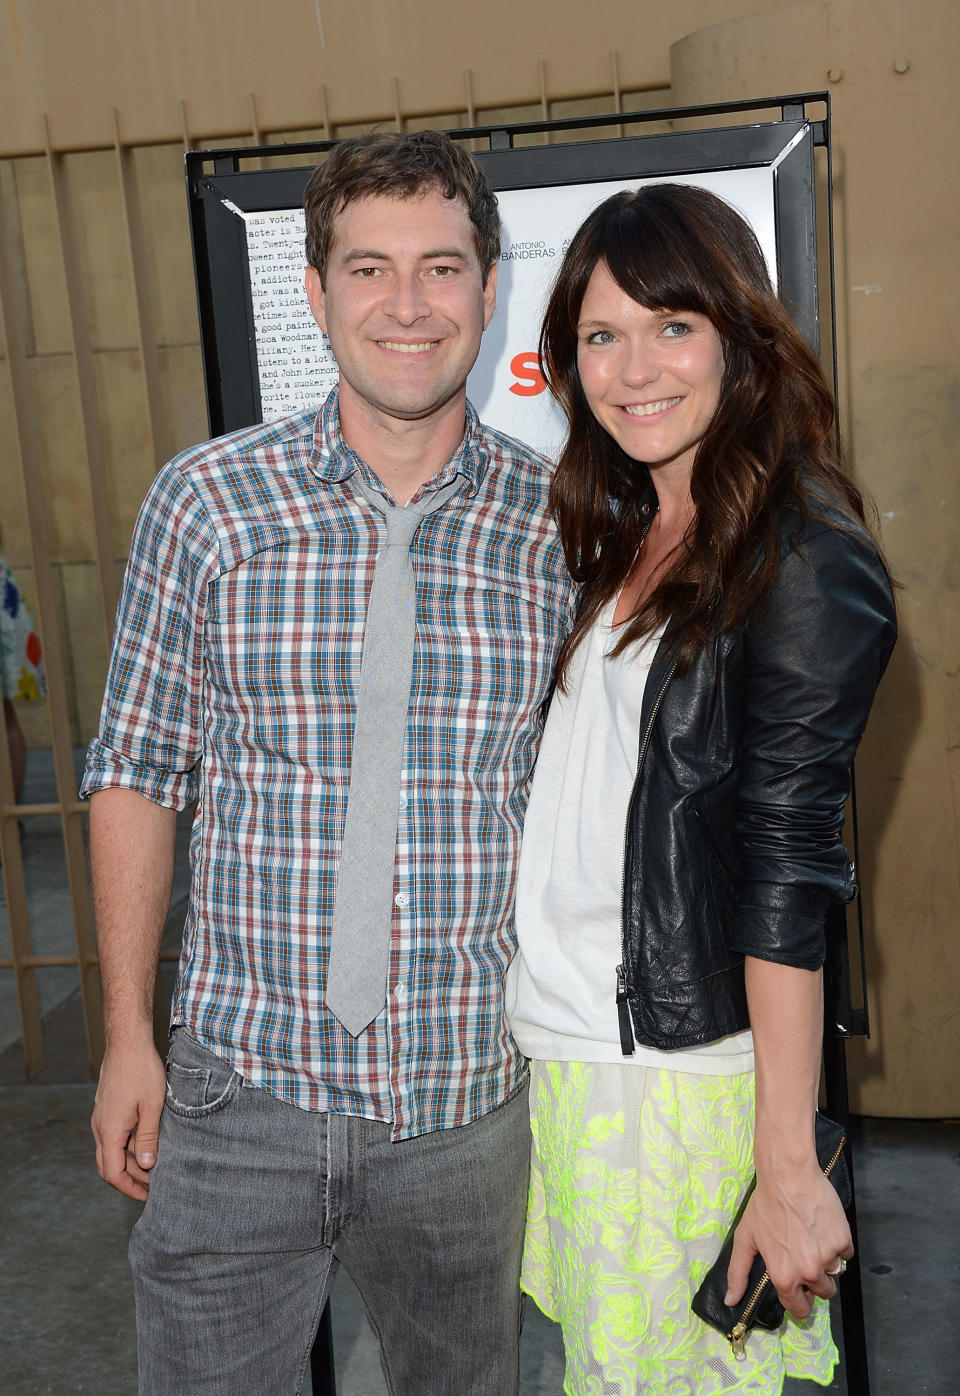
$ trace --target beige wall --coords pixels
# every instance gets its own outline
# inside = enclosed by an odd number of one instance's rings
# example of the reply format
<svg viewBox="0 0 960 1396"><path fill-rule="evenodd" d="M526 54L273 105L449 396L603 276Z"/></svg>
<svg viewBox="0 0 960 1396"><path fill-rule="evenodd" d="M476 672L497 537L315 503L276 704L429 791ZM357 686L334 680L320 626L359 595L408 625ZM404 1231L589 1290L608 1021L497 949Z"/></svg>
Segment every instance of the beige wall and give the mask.
<svg viewBox="0 0 960 1396"><path fill-rule="evenodd" d="M834 119L841 410L854 465L879 507L892 566L900 579L903 636L857 763L875 1039L851 1049L856 1106L879 1114L960 1115L960 1089L951 1065L960 1043L958 950L957 667L957 357L955 304L958 185L953 140L957 127L957 8L952 0L854 0L798 5L759 0L679 0L670 7L619 0L585 11L571 0L524 5L495 0L452 22L450 0L358 0L350 6L310 0L130 0L78 5L61 0L7 0L0 16L0 157L0 230L8 272L4 310L22 348L21 426L28 438L22 459L42 478L72 739L87 740L95 725L107 649L101 575L122 563L137 506L159 461L205 434L206 424L182 168L183 139L199 143L347 133L379 120L438 125L615 110L617 89L624 108L830 89ZM29 594L33 583L17 424L8 365L0 361L0 522L4 546ZM44 707L23 705L21 719L32 743L51 739ZM106 530L95 529L98 471Z"/></svg>
<svg viewBox="0 0 960 1396"><path fill-rule="evenodd" d="M319 86L325 83L331 121L340 122L393 117L398 99L405 113L457 112L465 107L465 73L472 72L473 100L479 107L500 107L539 99L541 58L553 96L581 96L609 89L611 50L618 50L624 87L665 86L669 80L669 46L674 40L715 19L750 14L759 0L675 0L670 6L613 0L588 7L566 0L488 0L473 6L442 0L277 0L109 0L6 0L0 36L0 154L42 149L38 112L47 110L54 146L63 149L112 144L110 107L120 107L124 139L135 143L178 139L183 129L179 102L184 100L190 132L205 139L250 129L252 92L261 131L313 126L319 120ZM779 9L789 0L766 0L759 8Z"/></svg>
<svg viewBox="0 0 960 1396"><path fill-rule="evenodd" d="M848 0L833 4L807 4L703 31L677 43L672 53L673 100L731 100L752 94L759 71L767 88L780 91L831 90L836 171L838 329L845 431L854 466L878 505L891 567L905 588L900 594L901 637L868 730L857 767L874 1036L852 1044L853 1100L862 1112L911 1116L960 1113L959 937L960 875L957 796L960 777L957 676L960 659L960 496L957 445L960 434L957 271L960 186L957 155L958 93L954 63L960 48L960 9L928 0Z"/></svg>

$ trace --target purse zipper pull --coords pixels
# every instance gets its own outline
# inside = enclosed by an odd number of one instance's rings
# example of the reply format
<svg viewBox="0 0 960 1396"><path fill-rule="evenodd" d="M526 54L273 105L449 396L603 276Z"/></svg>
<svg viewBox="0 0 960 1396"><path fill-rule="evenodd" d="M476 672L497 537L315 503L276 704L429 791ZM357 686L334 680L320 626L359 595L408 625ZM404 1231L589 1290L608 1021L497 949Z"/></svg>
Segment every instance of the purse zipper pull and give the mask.
<svg viewBox="0 0 960 1396"><path fill-rule="evenodd" d="M749 1328L749 1323L763 1293L769 1282L769 1272L765 1269L763 1274L750 1296L741 1314L741 1318L734 1326L729 1336L734 1355L739 1361L746 1358L745 1343Z"/></svg>

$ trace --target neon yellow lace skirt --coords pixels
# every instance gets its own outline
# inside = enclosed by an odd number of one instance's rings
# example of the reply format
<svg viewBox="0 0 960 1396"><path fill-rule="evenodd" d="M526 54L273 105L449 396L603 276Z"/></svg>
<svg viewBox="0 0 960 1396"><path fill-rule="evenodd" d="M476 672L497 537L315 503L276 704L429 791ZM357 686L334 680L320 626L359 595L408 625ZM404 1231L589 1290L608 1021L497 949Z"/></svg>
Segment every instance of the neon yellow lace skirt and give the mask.
<svg viewBox="0 0 960 1396"><path fill-rule="evenodd" d="M788 1317L778 1332L751 1331L745 1360L736 1360L724 1338L690 1312L690 1299L716 1255L752 1174L753 1073L729 1077L690 1075L659 1068L562 1062L532 1062L530 1103L533 1144L526 1240L521 1285L547 1316L562 1325L566 1357L565 1396L716 1396L730 1392L778 1396L787 1375L829 1386L838 1355L830 1333L829 1304L818 1299L809 1320L801 1324Z"/></svg>

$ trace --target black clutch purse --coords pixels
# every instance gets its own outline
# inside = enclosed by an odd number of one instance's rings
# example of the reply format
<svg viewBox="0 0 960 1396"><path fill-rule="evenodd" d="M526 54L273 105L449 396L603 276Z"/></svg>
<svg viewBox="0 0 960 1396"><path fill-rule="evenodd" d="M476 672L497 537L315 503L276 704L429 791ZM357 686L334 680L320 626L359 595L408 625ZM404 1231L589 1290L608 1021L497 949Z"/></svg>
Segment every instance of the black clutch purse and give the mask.
<svg viewBox="0 0 960 1396"><path fill-rule="evenodd" d="M759 1254L754 1259L744 1297L732 1308L723 1302L727 1287L727 1273L733 1246L733 1237L755 1185L755 1178L747 1191L720 1252L690 1304L694 1313L721 1333L730 1341L735 1357L745 1357L745 1342L749 1330L755 1326L770 1330L778 1328L783 1321L785 1311L769 1278L764 1261ZM817 1112L815 1126L817 1158L823 1171L833 1184L846 1211L853 1199L850 1175L844 1151L847 1141L843 1127Z"/></svg>

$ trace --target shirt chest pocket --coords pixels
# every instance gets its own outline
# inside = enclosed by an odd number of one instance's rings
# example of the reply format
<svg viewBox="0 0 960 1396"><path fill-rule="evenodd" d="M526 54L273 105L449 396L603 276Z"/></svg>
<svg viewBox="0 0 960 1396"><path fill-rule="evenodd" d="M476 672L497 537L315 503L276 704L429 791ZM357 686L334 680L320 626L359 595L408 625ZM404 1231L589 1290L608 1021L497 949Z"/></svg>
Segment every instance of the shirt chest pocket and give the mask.
<svg viewBox="0 0 960 1396"><path fill-rule="evenodd" d="M350 683L351 667L361 647L367 580L352 548L332 546L328 540L307 539L258 552L219 578L211 589L205 638L205 664L214 702L219 708L281 705L295 719L301 708L322 706L326 694L343 703L345 683Z"/></svg>
<svg viewBox="0 0 960 1396"><path fill-rule="evenodd" d="M556 652L563 634L563 618L519 588L476 581L449 596L432 598L420 611L414 673L414 691L445 715L444 743L451 749L484 747L492 755L502 744L537 726L540 707L549 692Z"/></svg>

